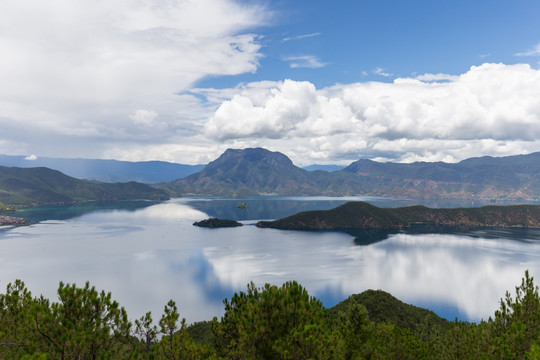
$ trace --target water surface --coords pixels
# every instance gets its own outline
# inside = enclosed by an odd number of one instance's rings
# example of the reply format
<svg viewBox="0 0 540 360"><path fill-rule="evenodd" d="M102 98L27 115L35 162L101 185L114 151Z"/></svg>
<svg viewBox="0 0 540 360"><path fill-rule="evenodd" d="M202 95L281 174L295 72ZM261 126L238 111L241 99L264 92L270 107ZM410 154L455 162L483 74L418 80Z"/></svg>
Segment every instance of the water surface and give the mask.
<svg viewBox="0 0 540 360"><path fill-rule="evenodd" d="M352 198L253 198L241 200L213 199L178 199L163 203L128 203L125 208L117 204L77 207L70 213L66 207L54 211L33 209L33 219L40 222L27 227L3 228L0 232L0 286L4 292L7 282L22 278L35 295L42 294L55 301L59 280L82 285L88 280L99 289L111 291L114 299L126 308L132 319L140 317L147 311L152 311L156 320L169 299L175 300L183 317L190 322L210 319L223 313L222 299L244 289L250 280L261 286L267 282L279 285L288 280L297 280L329 307L351 295L368 289L383 289L406 302L430 308L446 318L476 321L493 315L503 294L518 285L527 268L534 277L540 274L540 230L510 229L477 230L466 232L430 233L383 232L372 234L357 233L285 231L272 229L260 229L254 226L256 220L283 217L299 211L334 207ZM211 216L224 217L242 221L246 226L238 228L212 229L194 227L191 223ZM354 199L366 200L378 206L409 206L409 201L363 197ZM246 211L235 207L242 201L248 204Z"/></svg>

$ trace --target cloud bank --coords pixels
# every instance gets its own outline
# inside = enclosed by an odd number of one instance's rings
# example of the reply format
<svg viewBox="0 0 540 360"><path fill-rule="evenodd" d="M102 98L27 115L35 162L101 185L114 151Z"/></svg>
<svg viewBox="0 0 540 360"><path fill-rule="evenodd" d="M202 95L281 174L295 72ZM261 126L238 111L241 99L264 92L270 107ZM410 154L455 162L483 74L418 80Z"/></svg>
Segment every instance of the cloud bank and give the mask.
<svg viewBox="0 0 540 360"><path fill-rule="evenodd" d="M60 0L52 2L38 2L27 0L5 0L0 6L0 123L2 129L0 153L37 153L46 155L101 156L120 141L135 146L146 146L139 141L171 141L170 134L191 134L206 114L195 97L178 94L192 87L193 83L206 76L239 74L256 71L261 55L257 36L246 31L251 28L266 23L271 15L261 6L245 5L233 0L163 1L159 0L79 1Z"/></svg>
<svg viewBox="0 0 540 360"><path fill-rule="evenodd" d="M540 151L540 71L525 65L486 64L475 66L462 75L428 74L414 78L398 78L392 83L373 82L342 85L318 89L311 82L287 80L279 82L253 83L239 87L230 99L222 102L205 127L206 134L219 142L225 142L239 147L259 145L282 151L300 163L349 161L363 157L396 161L446 161L453 162L472 156L490 155L501 156Z"/></svg>
<svg viewBox="0 0 540 360"><path fill-rule="evenodd" d="M260 146L286 153L296 164L329 163L347 164L359 158L398 161L457 161L471 156L492 155L499 156L540 151L540 72L527 65L482 64L460 75L438 73L413 75L389 82L364 82L317 88L313 82L291 80L254 82L227 89L193 89L195 83L208 77L256 72L263 56L263 39L250 31L273 21L272 11L254 3L229 0L162 0L74 1L35 2L28 0L4 0L0 7L0 154L64 157L113 158L124 160L162 160L186 163L205 163L214 159L229 147L238 148ZM292 68L319 68L326 65L315 55L282 56ZM388 80L389 72L381 67L372 71ZM298 40L321 35L312 33L288 39ZM535 47L523 55L536 55Z"/></svg>

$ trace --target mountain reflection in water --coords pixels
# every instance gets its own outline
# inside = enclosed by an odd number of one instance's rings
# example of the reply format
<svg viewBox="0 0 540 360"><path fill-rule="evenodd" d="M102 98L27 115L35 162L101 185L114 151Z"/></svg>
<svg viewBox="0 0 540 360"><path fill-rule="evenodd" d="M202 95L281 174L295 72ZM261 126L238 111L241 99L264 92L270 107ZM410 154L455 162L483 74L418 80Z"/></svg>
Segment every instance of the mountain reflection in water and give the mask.
<svg viewBox="0 0 540 360"><path fill-rule="evenodd" d="M428 229L418 232L359 232L355 233L287 231L255 228L255 220L279 218L300 211L335 207L351 199L321 198L260 198L235 200L215 199L178 199L163 203L129 204L126 211L120 205L73 211L74 217L67 216L70 210L51 212L48 220L28 227L12 228L0 232L0 283L3 292L7 283L19 278L24 280L34 295L42 294L54 301L59 280L81 285L88 280L97 288L112 292L113 298L126 308L131 318L138 318L151 309L156 319L169 299L175 300L183 317L189 321L208 320L223 313L222 299L246 288L247 282L280 284L291 279L297 280L328 306L369 288L385 290L406 302L427 307L450 319L477 320L490 316L498 307L498 300L520 282L526 268L538 279L540 272L540 234L538 230L514 229L480 229L433 233ZM192 222L213 216L242 220L246 226L240 228L212 229L193 227ZM368 198L376 206L406 206L402 200L392 203L392 199ZM248 207L244 212L235 207L245 201Z"/></svg>

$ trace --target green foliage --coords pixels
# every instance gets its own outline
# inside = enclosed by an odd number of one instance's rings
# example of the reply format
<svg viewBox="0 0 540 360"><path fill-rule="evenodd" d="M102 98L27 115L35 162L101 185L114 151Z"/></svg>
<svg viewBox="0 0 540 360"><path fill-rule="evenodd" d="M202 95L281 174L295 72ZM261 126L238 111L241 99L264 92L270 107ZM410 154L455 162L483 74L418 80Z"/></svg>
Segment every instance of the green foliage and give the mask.
<svg viewBox="0 0 540 360"><path fill-rule="evenodd" d="M135 335L139 337L144 347L144 354L149 355L151 351L151 347L157 337L158 333L157 327L153 323L151 312L147 312L144 316L137 320L135 320Z"/></svg>
<svg viewBox="0 0 540 360"><path fill-rule="evenodd" d="M422 332L429 330L433 332L440 332L449 327L449 322L438 316L432 311L404 303L388 293L381 290L367 290L359 294L352 295L347 299L336 305L328 310L329 314L335 317L342 312L347 312L349 307L356 304L364 305L370 320L376 323L387 322L394 324L401 328Z"/></svg>
<svg viewBox="0 0 540 360"><path fill-rule="evenodd" d="M245 291L224 300L225 313L220 321L198 323L188 328L174 301L168 301L157 326L149 312L131 324L124 309L111 299L111 294L97 291L87 283L81 288L60 283L57 303L41 297L34 298L20 279L7 285L5 294L0 294L0 359L44 360L49 359L339 359L540 359L540 303L538 289L527 271L513 299L508 292L491 320L477 324L440 322L428 311L409 306L381 291L370 291L353 296L328 311L297 282L288 282L279 287L267 284L259 289L252 282Z"/></svg>
<svg viewBox="0 0 540 360"><path fill-rule="evenodd" d="M492 336L491 343L493 347L493 358L508 358L520 353L520 358L523 358L525 353L529 351L535 343L540 343L540 310L539 287L534 285L533 279L526 270L525 278L523 278L520 286L516 287L516 294L514 300L508 291L505 298L500 300L500 310L496 311L494 318L489 321L492 331Z"/></svg>
<svg viewBox="0 0 540 360"><path fill-rule="evenodd" d="M32 324L30 313L36 302L32 297L31 293L22 281L18 280L7 285L5 294L0 294L0 342L3 346L0 346L0 358L15 358L20 354L32 352L38 347L39 343L34 334Z"/></svg>
<svg viewBox="0 0 540 360"><path fill-rule="evenodd" d="M302 286L295 281L286 283L281 287L267 284L262 288L258 288L252 283L248 285L247 293L241 292L234 295L230 300L224 299L225 313L220 322L214 319L214 329L218 354L224 357L232 359L279 359L316 358L320 359L331 358L335 348L335 343L329 328L322 303L318 300L310 296Z"/></svg>
<svg viewBox="0 0 540 360"><path fill-rule="evenodd" d="M199 321L201 322L196 322L187 327L186 329L188 333L195 342L202 345L206 345L215 346L215 337L212 331L212 321Z"/></svg>
<svg viewBox="0 0 540 360"><path fill-rule="evenodd" d="M84 287L79 288L74 285L65 284L61 282L58 290L59 302L51 303L47 300L40 299L39 304L33 310L33 318L36 332L43 337L49 354L54 357L76 359L83 358L117 358L125 355L125 346L130 340L130 325L125 309L120 307L117 302L111 299L111 293L99 292L87 282Z"/></svg>

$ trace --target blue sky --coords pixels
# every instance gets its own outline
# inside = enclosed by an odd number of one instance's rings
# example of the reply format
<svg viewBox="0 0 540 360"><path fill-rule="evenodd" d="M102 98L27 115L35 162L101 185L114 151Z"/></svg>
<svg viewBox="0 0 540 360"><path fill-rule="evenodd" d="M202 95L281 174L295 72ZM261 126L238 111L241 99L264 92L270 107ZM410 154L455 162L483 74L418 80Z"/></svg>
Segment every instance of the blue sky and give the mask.
<svg viewBox="0 0 540 360"><path fill-rule="evenodd" d="M414 74L435 73L460 74L466 72L471 66L489 62L512 64L523 62L535 64L540 58L515 56L532 49L540 40L540 2L530 1L397 1L393 0L371 1L281 1L269 2L269 7L274 13L270 24L253 29L261 38L263 56L257 72L235 76L213 77L202 80L197 85L203 87L234 87L240 82L290 79L310 81L318 87L330 86L336 83L348 83L370 81L390 81L396 77L406 77ZM289 66L295 61L285 61L295 57L311 57L316 63L298 60L300 66L295 68ZM376 73L377 69L384 73L393 75L387 77Z"/></svg>
<svg viewBox="0 0 540 360"><path fill-rule="evenodd" d="M362 157L382 161L456 161L475 156L505 156L540 151L540 1L425 1L219 0L123 0L112 2L84 0L35 3L31 0L4 0L0 7L0 154L59 157L108 158L133 161L160 160L192 164L210 162L228 148L263 147L286 154L298 165L321 164L347 164Z"/></svg>

